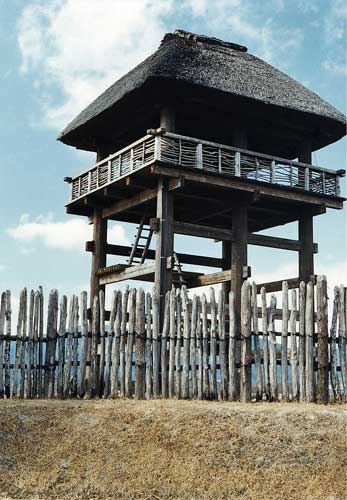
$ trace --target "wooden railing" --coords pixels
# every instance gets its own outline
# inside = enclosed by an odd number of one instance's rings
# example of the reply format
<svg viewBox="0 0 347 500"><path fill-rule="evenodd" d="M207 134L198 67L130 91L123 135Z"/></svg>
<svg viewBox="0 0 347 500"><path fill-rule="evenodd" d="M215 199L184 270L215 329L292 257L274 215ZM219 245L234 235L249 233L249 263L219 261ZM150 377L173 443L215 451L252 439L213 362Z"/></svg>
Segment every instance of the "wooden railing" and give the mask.
<svg viewBox="0 0 347 500"><path fill-rule="evenodd" d="M345 174L344 170L337 171L233 147L212 142L166 132L161 128L156 133L150 134L99 162L90 169L73 178L67 178L71 185L71 202L108 185L132 172L159 161L185 168L195 169L216 174L236 177L262 183L268 183L292 189L298 189L325 196L341 197L340 180Z"/></svg>

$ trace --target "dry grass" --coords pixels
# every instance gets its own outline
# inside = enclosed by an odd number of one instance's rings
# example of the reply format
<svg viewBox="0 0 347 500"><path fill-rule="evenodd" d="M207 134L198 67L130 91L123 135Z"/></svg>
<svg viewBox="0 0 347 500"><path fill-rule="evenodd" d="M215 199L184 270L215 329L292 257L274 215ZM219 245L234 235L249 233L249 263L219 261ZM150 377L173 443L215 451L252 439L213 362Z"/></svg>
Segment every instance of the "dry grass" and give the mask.
<svg viewBox="0 0 347 500"><path fill-rule="evenodd" d="M1 401L0 406L0 498L19 499L82 499L250 499L254 500L289 499L347 499L347 406L324 407L292 404L262 404L244 405L224 403L170 401L137 402L133 401Z"/></svg>

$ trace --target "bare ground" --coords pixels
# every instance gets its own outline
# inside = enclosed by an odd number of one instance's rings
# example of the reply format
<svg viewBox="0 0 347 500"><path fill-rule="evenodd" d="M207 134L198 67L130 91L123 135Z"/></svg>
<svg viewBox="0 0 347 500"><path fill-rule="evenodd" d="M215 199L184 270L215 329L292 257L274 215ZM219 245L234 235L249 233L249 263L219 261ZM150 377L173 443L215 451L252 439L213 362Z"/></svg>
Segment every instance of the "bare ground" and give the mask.
<svg viewBox="0 0 347 500"><path fill-rule="evenodd" d="M347 499L347 405L323 407L315 405L279 404L260 404L242 405L234 403L184 401L155 401L143 402L121 400L117 401L0 401L0 499L50 500L99 499L236 499L251 500L291 499L334 500Z"/></svg>

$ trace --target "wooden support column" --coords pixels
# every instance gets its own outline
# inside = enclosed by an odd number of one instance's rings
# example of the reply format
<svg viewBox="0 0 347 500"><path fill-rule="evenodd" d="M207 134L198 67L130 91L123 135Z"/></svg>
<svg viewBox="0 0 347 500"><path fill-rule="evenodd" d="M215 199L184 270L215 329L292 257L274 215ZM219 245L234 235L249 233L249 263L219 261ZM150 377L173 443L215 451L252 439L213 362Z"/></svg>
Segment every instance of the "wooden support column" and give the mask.
<svg viewBox="0 0 347 500"><path fill-rule="evenodd" d="M307 210L303 210L298 222L298 226L299 240L301 244L301 248L299 252L299 277L300 281L304 281L306 283L310 280L312 275L314 275L314 254L313 231L313 216L311 211L308 208Z"/></svg>
<svg viewBox="0 0 347 500"><path fill-rule="evenodd" d="M100 290L104 290L105 286L99 284L99 276L97 275L97 271L102 268L106 267L107 243L107 219L102 219L102 209L96 208L92 217L93 227L93 240L94 242L92 256L91 281L90 282L90 306L92 309L94 297L98 295Z"/></svg>
<svg viewBox="0 0 347 500"><path fill-rule="evenodd" d="M159 228L157 232L157 240L155 260L155 285L159 298L160 321L160 325L162 325L165 297L166 292L171 289L172 283L172 270L168 268L167 262L169 257L173 256L173 195L168 188L168 180L160 178L158 182L157 207L157 216L159 224Z"/></svg>
<svg viewBox="0 0 347 500"><path fill-rule="evenodd" d="M298 230L299 240L301 244L301 249L299 252L299 279L307 283L311 278L314 273L314 253L313 230L313 217L312 212L308 209L304 209L301 214L298 221ZM312 164L312 148L310 139L305 139L301 145L298 156L298 160L303 163Z"/></svg>
<svg viewBox="0 0 347 500"><path fill-rule="evenodd" d="M244 270L247 265L247 249L248 227L248 215L247 206L240 205L232 211L232 223L234 239L231 248L231 288L235 293L235 318L236 336L240 339L241 331L241 290L244 279ZM238 340L236 347L236 361L239 363L241 359L241 342ZM240 377L237 377L236 386L236 394L238 399L240 392Z"/></svg>
<svg viewBox="0 0 347 500"><path fill-rule="evenodd" d="M231 268L231 252L232 242L230 241L224 241L223 239L222 244L222 258L224 262L223 268L221 269L226 270L227 270ZM224 294L225 300L228 304L229 300L229 294L231 287L231 283L230 281L222 284L222 289Z"/></svg>

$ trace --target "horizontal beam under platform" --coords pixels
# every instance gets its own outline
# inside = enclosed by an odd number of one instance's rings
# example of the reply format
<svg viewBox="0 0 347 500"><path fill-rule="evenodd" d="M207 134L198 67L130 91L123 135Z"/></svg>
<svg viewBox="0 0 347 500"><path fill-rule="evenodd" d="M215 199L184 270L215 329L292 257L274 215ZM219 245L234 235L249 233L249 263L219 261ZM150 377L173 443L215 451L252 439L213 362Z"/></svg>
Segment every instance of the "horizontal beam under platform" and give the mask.
<svg viewBox="0 0 347 500"><path fill-rule="evenodd" d="M284 281L286 281L288 285L288 289L298 289L301 281L300 278L291 278L286 280L281 280L270 282L265 283L257 284L257 293L260 293L262 287L264 287L265 288L267 293L271 293L278 292L282 291L282 285ZM315 274L315 276L311 276L311 280L315 286L317 277Z"/></svg>
<svg viewBox="0 0 347 500"><path fill-rule="evenodd" d="M174 222L174 233L192 236L208 238L217 240L230 241L235 241L232 229L231 230L209 226L185 223L179 222ZM295 240L255 234L248 234L248 244L253 245L295 251L300 251L302 246L301 242L299 240ZM318 253L318 244L314 243L314 253Z"/></svg>
<svg viewBox="0 0 347 500"><path fill-rule="evenodd" d="M156 187L146 189L138 193L131 197L120 200L115 202L110 206L103 209L102 214L102 218L111 218L120 213L125 211L130 210L138 206L146 203L157 198L158 189ZM172 178L169 182L169 191L177 189L183 187L184 183L183 177Z"/></svg>
<svg viewBox="0 0 347 500"><path fill-rule="evenodd" d="M176 252L178 258L181 264L197 265L201 266L210 267L222 268L224 266L223 259L211 257L181 253ZM110 255L123 256L129 257L132 247L128 246L107 244L106 253ZM155 260L155 250L151 249L147 250L146 259ZM85 249L89 252L92 252L94 248L94 241L87 241Z"/></svg>
<svg viewBox="0 0 347 500"><path fill-rule="evenodd" d="M213 186L222 188L247 192L253 192L256 188L260 196L264 196L264 198L280 200L288 202L292 202L297 204L301 203L313 206L325 205L327 208L343 209L343 200L326 196L321 196L308 192L293 189L282 186L271 184L252 183L250 179L244 180L241 178L221 176L217 176L208 173L204 173L200 170L196 172L191 169L174 168L173 166L168 166L163 162L160 164L155 164L150 167L152 174L173 178L177 178L183 176L185 180L194 183Z"/></svg>
<svg viewBox="0 0 347 500"><path fill-rule="evenodd" d="M125 267L122 265L108 266L110 267L103 268L98 271L99 281L100 285L104 285L122 281L130 279L133 280L139 279L145 281L153 281L154 277L155 269L155 264L140 264L140 265Z"/></svg>

